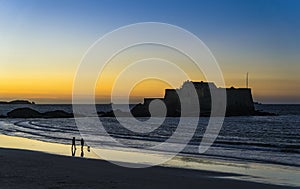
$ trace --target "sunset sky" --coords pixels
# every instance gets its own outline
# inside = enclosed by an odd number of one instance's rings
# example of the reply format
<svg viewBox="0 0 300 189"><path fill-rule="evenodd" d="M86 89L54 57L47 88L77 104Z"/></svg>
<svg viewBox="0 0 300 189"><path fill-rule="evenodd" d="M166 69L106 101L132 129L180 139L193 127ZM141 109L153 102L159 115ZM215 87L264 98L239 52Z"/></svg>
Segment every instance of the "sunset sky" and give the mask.
<svg viewBox="0 0 300 189"><path fill-rule="evenodd" d="M227 87L245 87L245 78L246 72L250 72L250 83L255 101L266 103L300 103L300 0L221 0L185 1L163 0L121 0L117 1L111 0L88 1L70 0L0 0L0 100L26 99L35 101L39 103L71 103L73 81L77 67L88 48L99 38L109 32L122 26L139 22L163 22L179 26L191 32L200 38L210 49L221 67ZM164 82L148 81L137 86L131 94L136 97L151 96L157 97L163 95L163 91L167 86ZM97 91L97 97L104 102L109 93L110 84L107 79L106 89ZM118 69L113 67L106 73L111 77L117 76ZM193 76L194 80L204 80L203 75ZM128 61L128 58L120 56L118 61ZM189 64L183 59L176 57L178 62ZM179 77L174 77L179 86L182 81ZM162 67L160 70L162 74L170 71ZM122 96L122 89L119 90L120 96ZM141 52L148 52L146 48ZM143 72L142 68L136 71ZM169 72L171 78L173 72Z"/></svg>

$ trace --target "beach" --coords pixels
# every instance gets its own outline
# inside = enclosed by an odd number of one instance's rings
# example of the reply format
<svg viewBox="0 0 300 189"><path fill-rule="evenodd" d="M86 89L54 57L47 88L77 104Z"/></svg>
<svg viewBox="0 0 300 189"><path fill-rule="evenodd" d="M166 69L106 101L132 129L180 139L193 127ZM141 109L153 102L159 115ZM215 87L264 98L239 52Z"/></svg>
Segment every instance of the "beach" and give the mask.
<svg viewBox="0 0 300 189"><path fill-rule="evenodd" d="M231 179L232 174L228 174L204 171L200 171L184 169L161 167L153 167L145 169L133 169L117 166L105 161L90 159L85 159L74 157L69 157L49 154L35 151L12 149L0 148L0 177L2 189L11 188L90 188L211 188L241 188L245 189L249 188L264 189L291 188L284 186L276 186L243 181L239 181Z"/></svg>
<svg viewBox="0 0 300 189"><path fill-rule="evenodd" d="M49 143L22 138L0 135L1 146L0 151L0 171L1 189L12 188L165 188L169 187L174 188L244 188L242 189L253 188L273 189L280 188L294 188L291 187L257 183L244 180L238 180L239 177L243 177L244 175L229 173L170 167L164 167L158 166L141 169L126 168L118 166L104 160L100 160L98 156L92 152L88 153L85 159L80 157L78 152L75 157L71 157L70 146L61 144Z"/></svg>

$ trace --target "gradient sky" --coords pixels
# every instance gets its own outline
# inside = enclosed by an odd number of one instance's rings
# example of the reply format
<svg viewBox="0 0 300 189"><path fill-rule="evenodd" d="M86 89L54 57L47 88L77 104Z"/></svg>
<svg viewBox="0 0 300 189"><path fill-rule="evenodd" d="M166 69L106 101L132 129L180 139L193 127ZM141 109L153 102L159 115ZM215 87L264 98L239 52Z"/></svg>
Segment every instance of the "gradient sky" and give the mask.
<svg viewBox="0 0 300 189"><path fill-rule="evenodd" d="M245 73L250 72L250 84L255 100L264 103L300 103L300 0L215 0L193 1L157 0L118 0L81 1L71 0L0 0L0 99L4 100L21 99L29 99L41 103L69 103L71 98L73 79L78 65L82 57L91 44L104 34L124 25L147 21L162 22L176 25L186 29L198 36L210 49L216 58L223 72L226 86L245 87ZM141 85L133 92L133 96L161 96L166 85L160 82L149 81ZM107 95L104 91L98 91L97 96L102 99ZM198 80L204 79L199 74Z"/></svg>

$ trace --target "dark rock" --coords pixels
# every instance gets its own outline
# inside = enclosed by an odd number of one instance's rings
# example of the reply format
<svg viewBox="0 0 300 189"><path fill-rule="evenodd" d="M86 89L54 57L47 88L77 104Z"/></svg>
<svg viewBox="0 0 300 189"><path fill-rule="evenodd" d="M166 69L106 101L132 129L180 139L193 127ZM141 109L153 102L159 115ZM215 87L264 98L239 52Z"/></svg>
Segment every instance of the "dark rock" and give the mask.
<svg viewBox="0 0 300 189"><path fill-rule="evenodd" d="M143 104L137 104L136 107L135 105L131 111L132 114L136 117L149 117L151 116L149 110L149 105Z"/></svg>
<svg viewBox="0 0 300 189"><path fill-rule="evenodd" d="M43 114L42 113L43 118L70 118L74 117L72 113L68 113L64 111L60 110L58 110L54 111L47 112Z"/></svg>
<svg viewBox="0 0 300 189"><path fill-rule="evenodd" d="M8 102L10 104L34 104L36 103L25 100L16 100Z"/></svg>
<svg viewBox="0 0 300 189"><path fill-rule="evenodd" d="M256 116L278 116L278 114L268 112L264 112L259 110L256 110L253 115Z"/></svg>
<svg viewBox="0 0 300 189"><path fill-rule="evenodd" d="M47 112L43 113L41 113L35 110L28 108L19 108L14 110L13 110L8 113L7 112L7 117L12 118L69 118L73 117L73 115L72 113L68 113L60 110Z"/></svg>
<svg viewBox="0 0 300 189"><path fill-rule="evenodd" d="M99 115L97 116L101 117L107 113L108 112L101 111L96 113Z"/></svg>
<svg viewBox="0 0 300 189"><path fill-rule="evenodd" d="M115 116L120 117L129 117L132 115L128 112L124 112L118 109L114 111L104 112L103 114L99 114L99 113L97 114L101 117L117 117Z"/></svg>
<svg viewBox="0 0 300 189"><path fill-rule="evenodd" d="M26 100L15 100L13 101L8 102L4 101L0 101L0 104L35 104L35 102L31 102Z"/></svg>
<svg viewBox="0 0 300 189"><path fill-rule="evenodd" d="M7 113L7 116L10 118L38 118L42 117L42 114L39 112L35 110L28 108L19 108L14 110L13 110Z"/></svg>

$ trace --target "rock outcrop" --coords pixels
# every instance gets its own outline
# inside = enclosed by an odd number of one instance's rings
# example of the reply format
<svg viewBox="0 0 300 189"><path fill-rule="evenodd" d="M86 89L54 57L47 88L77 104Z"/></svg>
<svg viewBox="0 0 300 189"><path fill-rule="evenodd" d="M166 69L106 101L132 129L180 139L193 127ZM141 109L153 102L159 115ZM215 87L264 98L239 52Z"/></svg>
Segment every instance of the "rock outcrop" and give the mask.
<svg viewBox="0 0 300 189"><path fill-rule="evenodd" d="M31 102L26 100L13 100L15 101L10 101L8 102L4 101L0 101L0 104L35 104L35 102Z"/></svg>
<svg viewBox="0 0 300 189"><path fill-rule="evenodd" d="M59 110L46 112L45 113L41 113L37 111L30 108L20 108L13 110L7 113L7 117L10 118L70 118L74 117L72 113L68 113L64 111Z"/></svg>

